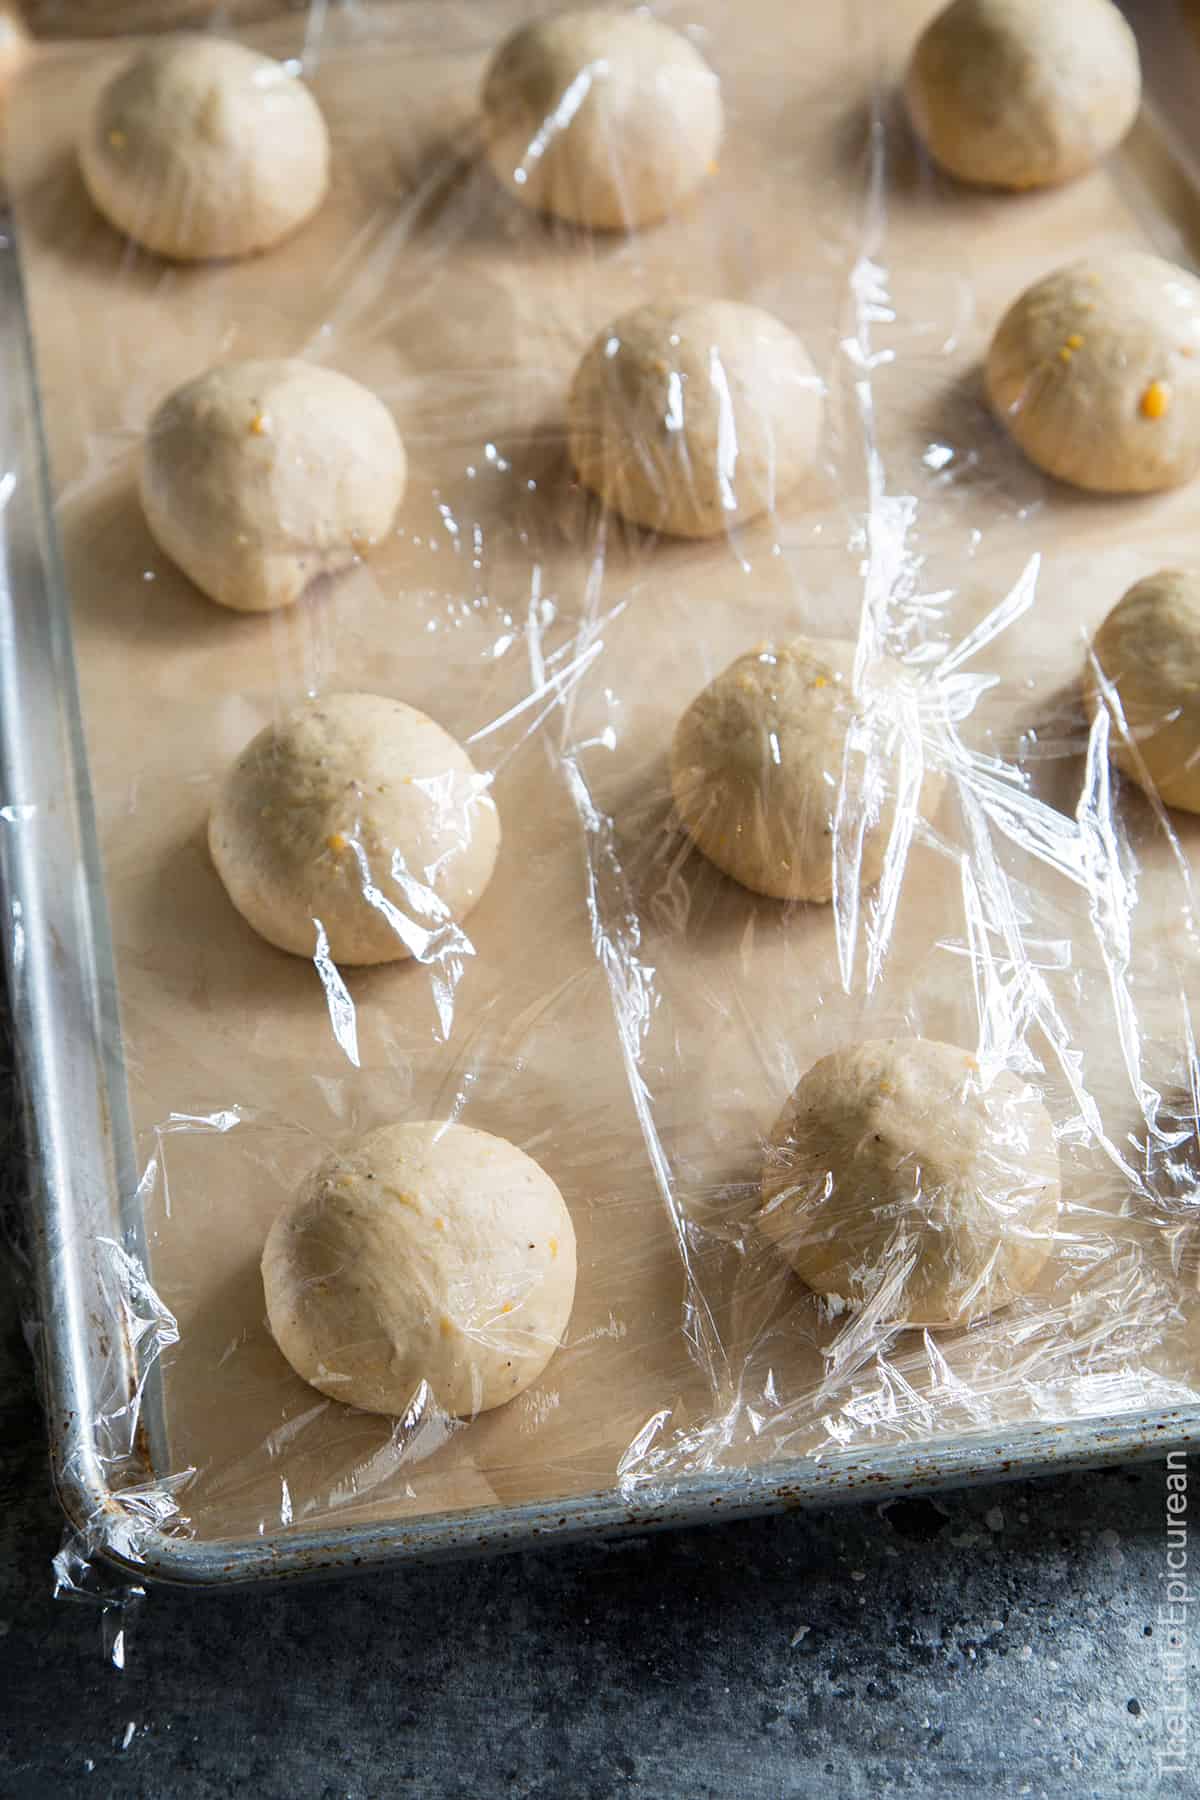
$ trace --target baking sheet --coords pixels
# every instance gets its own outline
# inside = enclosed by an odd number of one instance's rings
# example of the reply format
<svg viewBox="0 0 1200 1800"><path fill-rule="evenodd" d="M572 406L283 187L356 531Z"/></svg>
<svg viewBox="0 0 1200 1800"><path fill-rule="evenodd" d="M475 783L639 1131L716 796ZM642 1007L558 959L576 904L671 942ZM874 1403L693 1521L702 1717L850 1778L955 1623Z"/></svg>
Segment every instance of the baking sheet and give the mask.
<svg viewBox="0 0 1200 1800"><path fill-rule="evenodd" d="M1086 635L1134 577L1189 554L1194 496L1103 503L1056 487L1029 468L985 415L977 369L993 320L1028 279L1105 240L1188 254L1191 191L1148 118L1113 164L1058 194L980 198L941 180L913 150L890 87L929 5L789 9L769 0L656 9L692 30L722 76L730 125L718 177L684 214L640 237L591 239L520 213L480 163L473 106L487 49L533 7L417 4L350 14L319 38L291 24L258 38L277 53L301 52L335 138L335 191L314 223L269 258L235 267L172 269L126 245L91 212L73 164L75 124L114 51L45 51L13 99L9 164L53 461L110 907L152 1280L179 1333L162 1353L166 1467L188 1529L208 1538L568 1497L623 1483L660 1492L704 1469L1181 1402L1200 1389L1186 1180L1137 1164L1149 1089L1187 1107L1187 991L1197 960L1187 881L1196 827L1122 790L1114 849L1099 798L1072 824L1088 772L1075 691ZM580 1233L580 1286L568 1342L535 1390L466 1429L403 1429L327 1402L292 1377L268 1338L256 1265L273 1210L330 1143L399 1116L456 1116L521 1143L560 1183ZM765 1131L808 1062L847 1037L915 1031L1037 1058L1060 1135L1068 1209L1040 1295L967 1333L859 1341L760 1250L746 1224ZM878 632L915 659L945 656L1000 609L960 675L989 677L959 728L965 762L928 838L914 847L878 979L871 986L872 911L838 941L829 911L756 901L687 855L671 822L663 757L677 711L733 655L767 635ZM462 966L346 972L356 1031L337 1040L316 971L258 941L227 904L202 845L205 814L225 765L260 724L314 688L391 691L431 712L493 769L506 841ZM237 619L202 599L153 547L135 501L136 441L162 393L217 360L260 353L312 355L372 385L396 412L413 468L398 532L354 577L283 616ZM800 330L829 387L821 476L779 515L714 546L656 542L602 517L571 485L563 454L562 395L580 352L607 319L646 296L686 290L756 300ZM1008 812L1052 829L1061 867L1052 869L972 804L989 792L982 755L1000 759L1035 805ZM987 900L1006 893L1024 910L1006 941ZM974 877L986 915L973 931L965 896ZM1129 926L1126 949L1096 904Z"/></svg>

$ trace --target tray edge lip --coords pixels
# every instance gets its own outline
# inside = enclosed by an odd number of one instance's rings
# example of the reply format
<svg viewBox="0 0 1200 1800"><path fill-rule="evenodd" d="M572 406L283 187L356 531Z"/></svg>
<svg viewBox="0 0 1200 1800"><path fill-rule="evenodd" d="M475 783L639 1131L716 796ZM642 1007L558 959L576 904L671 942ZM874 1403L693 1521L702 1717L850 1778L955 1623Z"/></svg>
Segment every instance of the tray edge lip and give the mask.
<svg viewBox="0 0 1200 1800"><path fill-rule="evenodd" d="M859 1473L848 1458L826 1464L809 1457L791 1464L686 1476L672 1495L654 1500L622 1495L618 1489L598 1490L554 1505L486 1507L376 1525L348 1525L329 1532L275 1534L258 1539L189 1539L156 1527L139 1533L138 1555L125 1555L100 1541L95 1554L126 1575L168 1586L215 1589L362 1573L435 1561L541 1549L600 1536L622 1536L843 1504L877 1502L953 1488L1079 1472L1200 1449L1200 1405L1131 1414L1106 1422L1102 1419L1035 1424L1011 1434L977 1434L955 1440L951 1455L936 1456L916 1445L890 1445L884 1456L868 1459ZM120 1495L106 1488L89 1498L104 1510L123 1512ZM1054 1438L1067 1440L1052 1462L1041 1447Z"/></svg>

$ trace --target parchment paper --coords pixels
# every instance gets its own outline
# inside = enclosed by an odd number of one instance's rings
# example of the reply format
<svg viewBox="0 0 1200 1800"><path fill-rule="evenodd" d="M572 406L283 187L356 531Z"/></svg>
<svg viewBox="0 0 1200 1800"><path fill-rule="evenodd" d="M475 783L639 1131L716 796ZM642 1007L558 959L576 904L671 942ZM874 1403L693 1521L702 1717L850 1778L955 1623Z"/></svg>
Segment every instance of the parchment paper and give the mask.
<svg viewBox="0 0 1200 1800"><path fill-rule="evenodd" d="M1187 1111L1186 1001L1197 964L1187 882L1198 829L1129 791L1079 807L1089 777L1077 687L1087 635L1132 579L1190 552L1196 494L1101 503L1038 476L985 414L977 365L999 312L1032 277L1098 243L1145 243L1186 256L1195 200L1147 118L1111 165L1056 194L982 198L941 179L915 151L891 87L929 5L693 1L654 9L693 34L723 78L729 130L718 173L692 206L654 232L592 239L522 213L479 157L474 102L488 49L538 5L411 3L258 32L275 54L301 53L335 140L335 190L315 221L270 256L242 265L172 268L126 244L92 212L74 166L74 138L90 94L121 53L92 46L42 51L13 98L8 161L55 475L113 930L152 1279L180 1334L163 1355L170 1472L189 1528L207 1536L564 1496L627 1481L668 1485L699 1468L1175 1401L1199 1389L1186 1144L1162 1178L1146 1138L1147 1089ZM448 1435L434 1420L412 1433L325 1400L292 1376L266 1330L257 1258L273 1212L325 1148L394 1117L456 1116L520 1143L560 1184L580 1233L580 1286L568 1340L539 1385L507 1408ZM1040 1075L1059 1133L1066 1199L1059 1250L1028 1304L966 1333L858 1339L768 1256L748 1226L765 1131L809 1062L849 1037L918 1031L975 1046L987 1037ZM864 618L919 667L945 660L1009 595L1013 617L960 665L983 682L957 736L975 758L910 856L879 979L869 986L872 906L839 948L830 908L780 907L738 890L687 852L672 821L663 758L677 712L734 654L773 634L854 635ZM356 1017L339 1043L316 970L261 943L228 904L202 840L216 782L250 734L309 691L339 686L392 692L430 712L493 770L505 837L497 877L467 929L475 952L457 972L406 965L345 975ZM209 603L156 551L135 499L138 434L165 392L218 360L263 353L307 355L366 381L393 408L410 452L411 483L395 536L350 577L281 616L241 619ZM800 331L829 387L821 475L773 517L713 545L656 542L605 517L572 486L563 451L563 394L579 354L605 321L642 298L681 291L753 299ZM990 755L1012 789L1057 812L1075 880L1030 844L979 819ZM1057 1048L1028 997L1044 991L1065 1036ZM1019 915L1004 940L996 907L1015 896Z"/></svg>

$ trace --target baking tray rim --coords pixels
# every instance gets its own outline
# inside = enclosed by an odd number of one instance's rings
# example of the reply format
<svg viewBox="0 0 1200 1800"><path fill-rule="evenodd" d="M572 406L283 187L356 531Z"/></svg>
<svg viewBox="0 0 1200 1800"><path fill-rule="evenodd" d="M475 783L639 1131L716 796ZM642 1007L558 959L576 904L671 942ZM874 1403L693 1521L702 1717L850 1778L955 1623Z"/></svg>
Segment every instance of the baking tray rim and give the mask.
<svg viewBox="0 0 1200 1800"><path fill-rule="evenodd" d="M1037 1425L1016 1433L957 1439L933 1453L919 1446L890 1446L878 1455L822 1464L812 1457L760 1470L733 1469L681 1478L668 1501L625 1499L616 1490L598 1491L550 1506L540 1503L445 1513L382 1525L347 1525L325 1532L292 1532L248 1540L198 1539L139 1525L136 1557L99 1540L89 1551L97 1560L142 1583L210 1589L368 1572L415 1563L544 1550L562 1542L613 1538L845 1504L885 1501L948 1489L1101 1468L1185 1452L1200 1444L1199 1407L1132 1414L1113 1423ZM128 1535L129 1520L118 1490L89 1488L78 1476L64 1481L61 1464L55 1471L57 1492L69 1519L95 1540L97 1520L105 1515L120 1517L122 1535Z"/></svg>

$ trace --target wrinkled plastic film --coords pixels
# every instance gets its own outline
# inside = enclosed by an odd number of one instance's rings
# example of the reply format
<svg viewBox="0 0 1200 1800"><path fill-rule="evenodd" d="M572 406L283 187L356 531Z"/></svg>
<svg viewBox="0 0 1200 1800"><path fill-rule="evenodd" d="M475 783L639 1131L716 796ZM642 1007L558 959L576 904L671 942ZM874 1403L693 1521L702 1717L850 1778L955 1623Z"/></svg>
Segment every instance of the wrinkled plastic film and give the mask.
<svg viewBox="0 0 1200 1800"><path fill-rule="evenodd" d="M182 270L128 246L93 214L73 168L73 136L87 96L121 50L67 48L41 57L14 98L10 175L46 409L109 908L135 1146L126 1199L145 1243L102 1246L112 1313L154 1393L149 1479L139 1390L114 1394L95 1430L122 1512L96 1521L96 1539L137 1561L138 1519L205 1541L533 1504L609 1490L664 1503L698 1477L907 1444L936 1453L966 1435L1176 1407L1200 1399L1195 1283L1194 825L1113 765L1114 714L1084 709L1083 680L1095 628L1133 579L1188 557L1188 496L1102 504L1048 482L986 413L978 366L996 319L1028 280L1100 243L1164 246L1180 174L1148 117L1111 164L1060 192L1011 198L967 193L933 173L914 146L893 89L929 5L824 8L659 6L719 73L727 118L719 169L679 213L645 232L589 235L521 210L482 157L477 91L490 50L537 6L482 6L346 6L266 29L253 41L301 61L333 132L335 185L319 215L293 239L254 262ZM431 1118L472 1124L520 1145L562 1189L579 1239L579 1283L566 1339L539 1382L496 1412L452 1419L426 1383L395 1419L354 1411L299 1381L268 1332L258 1263L272 1218L327 1153L390 1121ZM947 1326L898 1323L924 1244L902 1228L850 1293L821 1298L799 1280L763 1222L762 1172L787 1098L821 1057L871 1041L917 1037L960 1047L984 1096L1006 1081L1049 1114L1062 1191L1046 1259L1028 1289ZM462 924L447 924L416 890L398 921L412 958L373 970L340 965L319 932L311 959L283 956L248 930L216 880L203 833L221 779L254 733L310 695L362 688L421 707L465 745L500 813L504 842L488 893ZM241 619L203 599L152 543L137 507L136 452L149 415L168 390L213 364L248 355L300 355L352 375L383 398L405 438L411 478L394 534L359 566L283 613ZM690 544L625 525L571 479L564 400L579 359L608 323L641 302L683 294L753 301L799 334L824 389L817 468L763 518ZM770 900L735 884L689 844L667 768L679 716L733 659L799 639L852 643L852 722L827 804L830 903ZM1014 1207L1032 1141L1017 1109L992 1203ZM863 869L883 820L879 879ZM365 868L366 900L392 905Z"/></svg>

